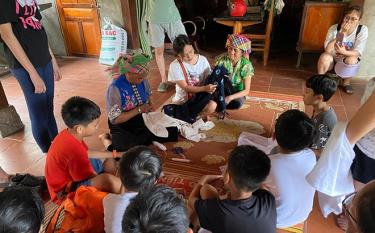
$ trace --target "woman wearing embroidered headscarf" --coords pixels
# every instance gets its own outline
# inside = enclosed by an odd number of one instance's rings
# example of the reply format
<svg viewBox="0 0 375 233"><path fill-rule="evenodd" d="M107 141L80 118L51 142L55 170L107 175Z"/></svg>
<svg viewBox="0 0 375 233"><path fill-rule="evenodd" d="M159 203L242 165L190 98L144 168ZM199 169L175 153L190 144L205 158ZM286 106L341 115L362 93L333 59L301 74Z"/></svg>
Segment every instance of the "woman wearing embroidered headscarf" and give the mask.
<svg viewBox="0 0 375 233"><path fill-rule="evenodd" d="M251 78L254 74L254 70L252 65L250 61L246 58L251 50L251 42L246 36L232 34L228 36L226 43L227 53L216 60L215 66L219 65L223 65L227 70L235 93L231 95L225 97L225 101L227 105L226 109L238 109L244 104L245 98L249 93L250 90Z"/></svg>
<svg viewBox="0 0 375 233"><path fill-rule="evenodd" d="M171 127L167 128L169 134L167 138L160 138L151 133L145 124L142 117L142 113L147 113L152 111L152 105L150 99L151 91L147 79L149 71L149 66L150 58L144 54L127 54L119 57L114 66L110 68L113 79L107 91L107 101L108 123L110 131L110 135L106 134L99 136L108 150L125 151L136 145L148 145L155 141L162 142L173 141L177 141L178 131L176 127Z"/></svg>
<svg viewBox="0 0 375 233"><path fill-rule="evenodd" d="M4 41L4 50L11 72L19 83L24 94L28 110L32 128L32 133L35 140L42 152L46 153L58 131L54 115L53 103L54 95L54 81L59 81L61 77L58 65L49 47L47 35L40 21L42 18L36 0L2 0L0 10L0 43Z"/></svg>

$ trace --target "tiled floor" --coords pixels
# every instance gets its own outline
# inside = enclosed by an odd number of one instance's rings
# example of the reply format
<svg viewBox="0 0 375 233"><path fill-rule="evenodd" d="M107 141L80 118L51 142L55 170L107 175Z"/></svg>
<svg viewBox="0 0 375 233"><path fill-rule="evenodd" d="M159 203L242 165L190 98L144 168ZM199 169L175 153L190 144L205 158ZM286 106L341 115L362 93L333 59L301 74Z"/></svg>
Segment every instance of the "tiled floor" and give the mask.
<svg viewBox="0 0 375 233"><path fill-rule="evenodd" d="M91 99L99 104L103 113L102 115L99 129L96 135L86 139L90 148L97 149L103 149L97 137L98 133L99 134L107 131L107 127L105 109L105 92L110 79L105 71L105 67L98 64L96 59L67 58L60 61L60 65L63 76L62 80L56 84L55 93L55 114L59 129L63 129L64 125L59 112L62 104L65 100L74 95L80 95ZM4 139L0 139L0 166L9 173L22 172L27 172L39 175L44 174L45 155L40 152L33 139L30 128L30 122L23 95L17 82L12 76L0 78L3 85L10 104L15 106L25 126L25 130L14 135ZM294 68L295 66L295 57L274 57L269 62L268 67L263 67L260 60L253 63L255 67L255 75L252 81L251 90L269 92L297 95L301 95L304 90L304 81L313 73L314 69L313 65L298 70ZM339 120L346 120L353 116L359 105L359 101L365 85L364 81L354 81L355 94L350 96L343 93L340 89L329 102L334 108L338 116ZM321 214L317 203L315 203L313 211L308 221L309 233L329 233L342 232L333 224L333 218L324 219ZM153 60L150 78L151 87L154 93L154 104L159 105L163 103L172 93L173 89L164 94L157 93L156 90L159 80L158 70ZM211 63L217 54L205 54ZM166 64L169 64L174 57L170 54L166 56ZM306 113L311 113L312 109L307 106Z"/></svg>

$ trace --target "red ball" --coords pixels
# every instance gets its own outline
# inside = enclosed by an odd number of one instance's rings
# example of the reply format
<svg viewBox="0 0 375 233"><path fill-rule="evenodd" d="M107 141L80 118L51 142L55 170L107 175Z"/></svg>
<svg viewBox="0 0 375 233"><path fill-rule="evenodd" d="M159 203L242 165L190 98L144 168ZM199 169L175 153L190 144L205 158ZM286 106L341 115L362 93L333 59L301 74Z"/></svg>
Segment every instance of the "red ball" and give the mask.
<svg viewBox="0 0 375 233"><path fill-rule="evenodd" d="M247 11L247 6L243 0L235 0L234 3L231 4L230 15L234 17L241 17L245 15Z"/></svg>

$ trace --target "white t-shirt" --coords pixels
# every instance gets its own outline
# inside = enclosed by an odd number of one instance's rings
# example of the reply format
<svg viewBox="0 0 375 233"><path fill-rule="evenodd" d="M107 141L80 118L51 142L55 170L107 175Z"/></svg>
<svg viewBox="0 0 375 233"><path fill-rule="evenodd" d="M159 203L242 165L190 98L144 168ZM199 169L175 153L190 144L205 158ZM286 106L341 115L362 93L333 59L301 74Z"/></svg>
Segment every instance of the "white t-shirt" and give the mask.
<svg viewBox="0 0 375 233"><path fill-rule="evenodd" d="M349 36L344 36L343 40L343 44L345 45L347 50L355 50L359 52L361 57L363 54L368 36L368 28L364 25L362 25L362 27L358 35L356 36L357 27ZM330 27L326 36L326 38L324 44L324 48L326 48L329 42L336 38L337 32L337 24L335 24ZM334 53L335 55L335 50Z"/></svg>
<svg viewBox="0 0 375 233"><path fill-rule="evenodd" d="M114 194L107 194L103 200L104 216L104 228L106 233L122 233L122 221L124 213L132 198L133 198L138 194L135 192L130 192L122 195Z"/></svg>
<svg viewBox="0 0 375 233"><path fill-rule="evenodd" d="M203 81L207 77L211 71L210 65L207 59L203 55L199 55L198 59L196 63L192 65L185 62L183 64L186 70L188 77L188 81L189 81L188 85L195 86L199 86ZM168 75L168 81L173 82L179 81L181 80L185 80L181 66L176 58L170 65ZM188 100L187 93L183 89L176 85L176 93L171 102L178 103L182 103Z"/></svg>
<svg viewBox="0 0 375 233"><path fill-rule="evenodd" d="M316 158L314 152L309 149L305 149L298 152L287 154L281 154L281 153L270 155L269 156L271 160L271 171L265 183L268 186L275 197L276 201L277 219L277 228L284 228L292 226L306 220L313 207L313 201L315 190L305 179L306 175L310 173L316 163Z"/></svg>

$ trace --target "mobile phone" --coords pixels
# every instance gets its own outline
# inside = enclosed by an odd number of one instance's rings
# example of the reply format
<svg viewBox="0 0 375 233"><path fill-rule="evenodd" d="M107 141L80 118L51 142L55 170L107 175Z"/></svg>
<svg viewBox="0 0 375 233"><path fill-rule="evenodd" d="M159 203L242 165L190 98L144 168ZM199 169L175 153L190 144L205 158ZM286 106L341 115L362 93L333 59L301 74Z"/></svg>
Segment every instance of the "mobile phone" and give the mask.
<svg viewBox="0 0 375 233"><path fill-rule="evenodd" d="M343 41L344 37L344 34L342 32L338 32L336 36L336 42L340 44L341 45Z"/></svg>

